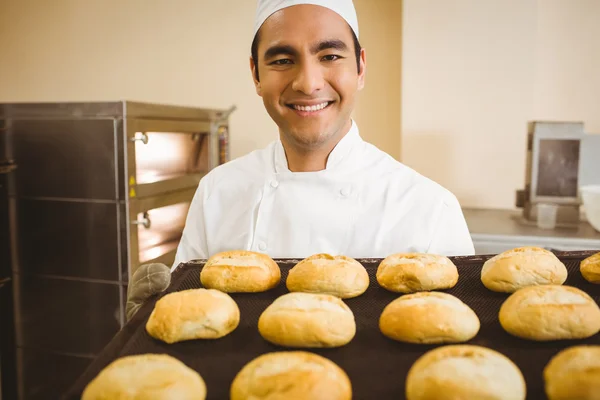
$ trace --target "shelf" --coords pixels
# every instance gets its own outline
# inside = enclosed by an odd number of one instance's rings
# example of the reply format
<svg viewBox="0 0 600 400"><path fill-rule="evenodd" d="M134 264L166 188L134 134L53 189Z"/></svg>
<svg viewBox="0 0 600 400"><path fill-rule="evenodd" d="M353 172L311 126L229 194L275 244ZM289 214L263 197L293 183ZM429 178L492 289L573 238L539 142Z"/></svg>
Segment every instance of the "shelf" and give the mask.
<svg viewBox="0 0 600 400"><path fill-rule="evenodd" d="M199 184L200 181L205 174L203 173L194 173L192 174L166 174L158 175L158 174L143 176L143 179L138 180L138 184L133 187L135 190L135 195L129 197L143 198L150 197L180 190L193 188L195 190Z"/></svg>

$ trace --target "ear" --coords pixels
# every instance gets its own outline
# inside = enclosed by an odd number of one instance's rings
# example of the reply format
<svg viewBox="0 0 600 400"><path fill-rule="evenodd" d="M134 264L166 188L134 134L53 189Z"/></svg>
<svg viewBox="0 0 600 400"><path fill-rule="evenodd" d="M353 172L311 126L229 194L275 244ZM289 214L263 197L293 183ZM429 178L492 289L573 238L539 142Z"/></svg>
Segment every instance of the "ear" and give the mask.
<svg viewBox="0 0 600 400"><path fill-rule="evenodd" d="M366 53L365 48L361 49L360 60L360 68L358 76L358 90L362 90L364 86L365 81L366 69Z"/></svg>
<svg viewBox="0 0 600 400"><path fill-rule="evenodd" d="M258 66L257 65L256 66L252 57L250 57L250 67L254 84L255 86L256 93L260 96L262 96L262 92L261 85L260 81L257 80L257 70Z"/></svg>

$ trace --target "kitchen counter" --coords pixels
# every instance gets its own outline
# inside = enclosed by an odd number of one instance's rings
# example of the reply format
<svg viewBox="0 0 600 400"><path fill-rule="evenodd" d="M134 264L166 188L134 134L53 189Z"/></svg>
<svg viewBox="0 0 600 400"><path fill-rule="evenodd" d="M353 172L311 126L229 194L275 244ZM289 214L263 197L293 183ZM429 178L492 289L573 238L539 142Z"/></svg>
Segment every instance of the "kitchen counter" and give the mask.
<svg viewBox="0 0 600 400"><path fill-rule="evenodd" d="M511 248L522 246L538 246L546 248L566 251L579 250L600 250L600 232L596 231L588 222L582 221L574 228L556 228L552 230L540 229L534 223L522 221L522 210L477 209L465 208L463 212L471 233L476 249L476 254L495 254Z"/></svg>

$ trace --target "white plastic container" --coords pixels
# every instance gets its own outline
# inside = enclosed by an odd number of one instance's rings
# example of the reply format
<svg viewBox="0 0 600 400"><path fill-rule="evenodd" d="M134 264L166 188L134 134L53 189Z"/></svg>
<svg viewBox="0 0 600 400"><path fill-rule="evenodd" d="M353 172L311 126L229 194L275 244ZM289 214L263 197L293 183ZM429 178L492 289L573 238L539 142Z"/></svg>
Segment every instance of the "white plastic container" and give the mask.
<svg viewBox="0 0 600 400"><path fill-rule="evenodd" d="M554 204L546 203L547 204L541 203L537 205L537 226L542 229L554 229L556 225L558 205Z"/></svg>
<svg viewBox="0 0 600 400"><path fill-rule="evenodd" d="M580 187L581 196L587 219L594 229L600 232L600 185L588 185Z"/></svg>

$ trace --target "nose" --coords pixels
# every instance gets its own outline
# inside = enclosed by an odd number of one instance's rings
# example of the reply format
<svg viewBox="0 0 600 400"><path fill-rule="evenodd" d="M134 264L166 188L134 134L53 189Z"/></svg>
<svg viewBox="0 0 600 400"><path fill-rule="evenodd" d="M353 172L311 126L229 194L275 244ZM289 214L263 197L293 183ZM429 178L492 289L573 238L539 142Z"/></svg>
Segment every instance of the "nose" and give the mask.
<svg viewBox="0 0 600 400"><path fill-rule="evenodd" d="M294 91L301 92L307 95L312 95L316 92L323 89L325 80L321 66L317 64L307 62L302 64L297 70L298 71L292 83L292 88Z"/></svg>

